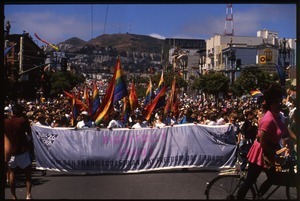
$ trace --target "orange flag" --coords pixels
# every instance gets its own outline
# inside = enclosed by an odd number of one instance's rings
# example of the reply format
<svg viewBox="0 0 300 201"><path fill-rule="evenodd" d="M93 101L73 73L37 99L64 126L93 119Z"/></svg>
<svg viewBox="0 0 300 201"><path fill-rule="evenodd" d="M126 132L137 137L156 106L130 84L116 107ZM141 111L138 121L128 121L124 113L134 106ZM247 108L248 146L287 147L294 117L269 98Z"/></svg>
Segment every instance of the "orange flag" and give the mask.
<svg viewBox="0 0 300 201"><path fill-rule="evenodd" d="M138 106L138 100L135 88L134 82L132 79L132 82L129 96L129 100L131 111L134 111Z"/></svg>
<svg viewBox="0 0 300 201"><path fill-rule="evenodd" d="M176 77L174 77L172 83L171 91L166 104L164 110L164 112L165 114L171 110L172 112L172 106L174 102L174 98L176 87Z"/></svg>

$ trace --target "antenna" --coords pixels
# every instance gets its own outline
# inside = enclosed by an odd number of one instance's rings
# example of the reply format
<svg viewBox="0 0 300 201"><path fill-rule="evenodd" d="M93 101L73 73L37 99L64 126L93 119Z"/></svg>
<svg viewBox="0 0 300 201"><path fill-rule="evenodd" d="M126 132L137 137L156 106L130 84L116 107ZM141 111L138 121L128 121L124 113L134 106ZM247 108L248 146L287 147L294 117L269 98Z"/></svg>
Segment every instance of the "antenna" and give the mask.
<svg viewBox="0 0 300 201"><path fill-rule="evenodd" d="M234 32L233 17L233 13L232 4L227 4L226 11L225 24L224 35L227 36L234 36ZM231 29L230 32L226 29L228 29L227 25L229 22L231 26L230 25ZM230 10L230 14L229 12Z"/></svg>
<svg viewBox="0 0 300 201"><path fill-rule="evenodd" d="M130 18L129 25L129 32L130 34L132 30L130 29L132 28L131 25L132 27L131 20Z"/></svg>

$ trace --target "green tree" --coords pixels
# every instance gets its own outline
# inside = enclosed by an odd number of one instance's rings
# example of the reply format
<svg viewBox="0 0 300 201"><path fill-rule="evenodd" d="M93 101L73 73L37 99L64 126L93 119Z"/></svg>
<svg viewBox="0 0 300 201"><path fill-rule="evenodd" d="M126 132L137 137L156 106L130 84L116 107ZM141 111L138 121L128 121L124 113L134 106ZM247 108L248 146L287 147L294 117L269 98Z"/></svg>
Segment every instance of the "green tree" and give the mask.
<svg viewBox="0 0 300 201"><path fill-rule="evenodd" d="M203 90L204 86L204 80L203 75L198 76L200 77L196 77L193 79L193 83L191 85L191 89L195 91L199 91L198 92Z"/></svg>
<svg viewBox="0 0 300 201"><path fill-rule="evenodd" d="M258 89L262 89L260 90L267 88L274 80L275 79L276 81L276 76L270 76L272 75L266 73L257 67L247 67L243 69L242 70L240 76L236 79L234 83L233 88L235 95L240 96L244 94L249 94L251 90Z"/></svg>
<svg viewBox="0 0 300 201"><path fill-rule="evenodd" d="M216 99L220 92L221 93L227 93L229 88L230 79L227 77L222 73L214 71L210 71L210 72L204 75L203 76L203 86L202 88L205 93L214 95Z"/></svg>
<svg viewBox="0 0 300 201"><path fill-rule="evenodd" d="M84 82L85 79L83 75L79 74L80 75L69 73L71 72L65 72L59 71L55 73L52 73L50 72L46 74L45 79L42 86L44 90L44 96L47 97L54 97L58 94L59 94L63 93L64 89L65 91L69 91L72 89L77 85Z"/></svg>

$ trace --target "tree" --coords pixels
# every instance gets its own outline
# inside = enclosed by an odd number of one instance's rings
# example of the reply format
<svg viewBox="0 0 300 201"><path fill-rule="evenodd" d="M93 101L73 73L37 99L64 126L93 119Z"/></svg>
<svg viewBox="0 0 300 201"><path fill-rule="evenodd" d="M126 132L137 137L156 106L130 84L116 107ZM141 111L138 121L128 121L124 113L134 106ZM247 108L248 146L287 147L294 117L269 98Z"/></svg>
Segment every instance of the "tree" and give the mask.
<svg viewBox="0 0 300 201"><path fill-rule="evenodd" d="M210 72L204 75L203 77L203 81L204 87L203 85L203 90L205 93L214 95L216 100L219 93L227 93L228 91L230 81L231 80L222 73L213 71L210 71Z"/></svg>
<svg viewBox="0 0 300 201"><path fill-rule="evenodd" d="M191 86L191 89L199 92L199 91L203 90L204 86L204 80L203 75L198 76L200 77L195 77Z"/></svg>
<svg viewBox="0 0 300 201"><path fill-rule="evenodd" d="M69 91L70 90L77 85L84 82L85 79L83 75L79 75L73 74L69 72L58 71L55 73L47 72L43 82L42 85L44 92L44 96L47 97L54 97L58 94L64 93L63 92L63 90Z"/></svg>
<svg viewBox="0 0 300 201"><path fill-rule="evenodd" d="M258 89L265 89L271 84L274 79L274 76L273 78L268 74L263 71L257 67L247 67L243 69L242 70L240 76L235 80L233 88L235 95L240 96L245 94L249 94L251 90Z"/></svg>

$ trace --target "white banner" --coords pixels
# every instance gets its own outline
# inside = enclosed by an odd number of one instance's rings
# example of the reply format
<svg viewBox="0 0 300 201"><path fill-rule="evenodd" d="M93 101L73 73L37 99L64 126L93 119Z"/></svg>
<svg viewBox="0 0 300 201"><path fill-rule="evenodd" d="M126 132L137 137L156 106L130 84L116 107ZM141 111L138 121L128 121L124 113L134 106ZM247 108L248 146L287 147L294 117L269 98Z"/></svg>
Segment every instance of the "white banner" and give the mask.
<svg viewBox="0 0 300 201"><path fill-rule="evenodd" d="M189 124L182 124L171 127L159 128L125 129L114 129L111 131L107 129L86 129L60 128L54 128L35 125L32 126L33 138L35 147L36 163L37 169L73 172L102 173L120 173L149 171L166 169L187 168L191 168L195 167L209 169L215 169L233 167L235 163L236 141L236 137L232 126L225 125L219 126L212 126Z"/></svg>

